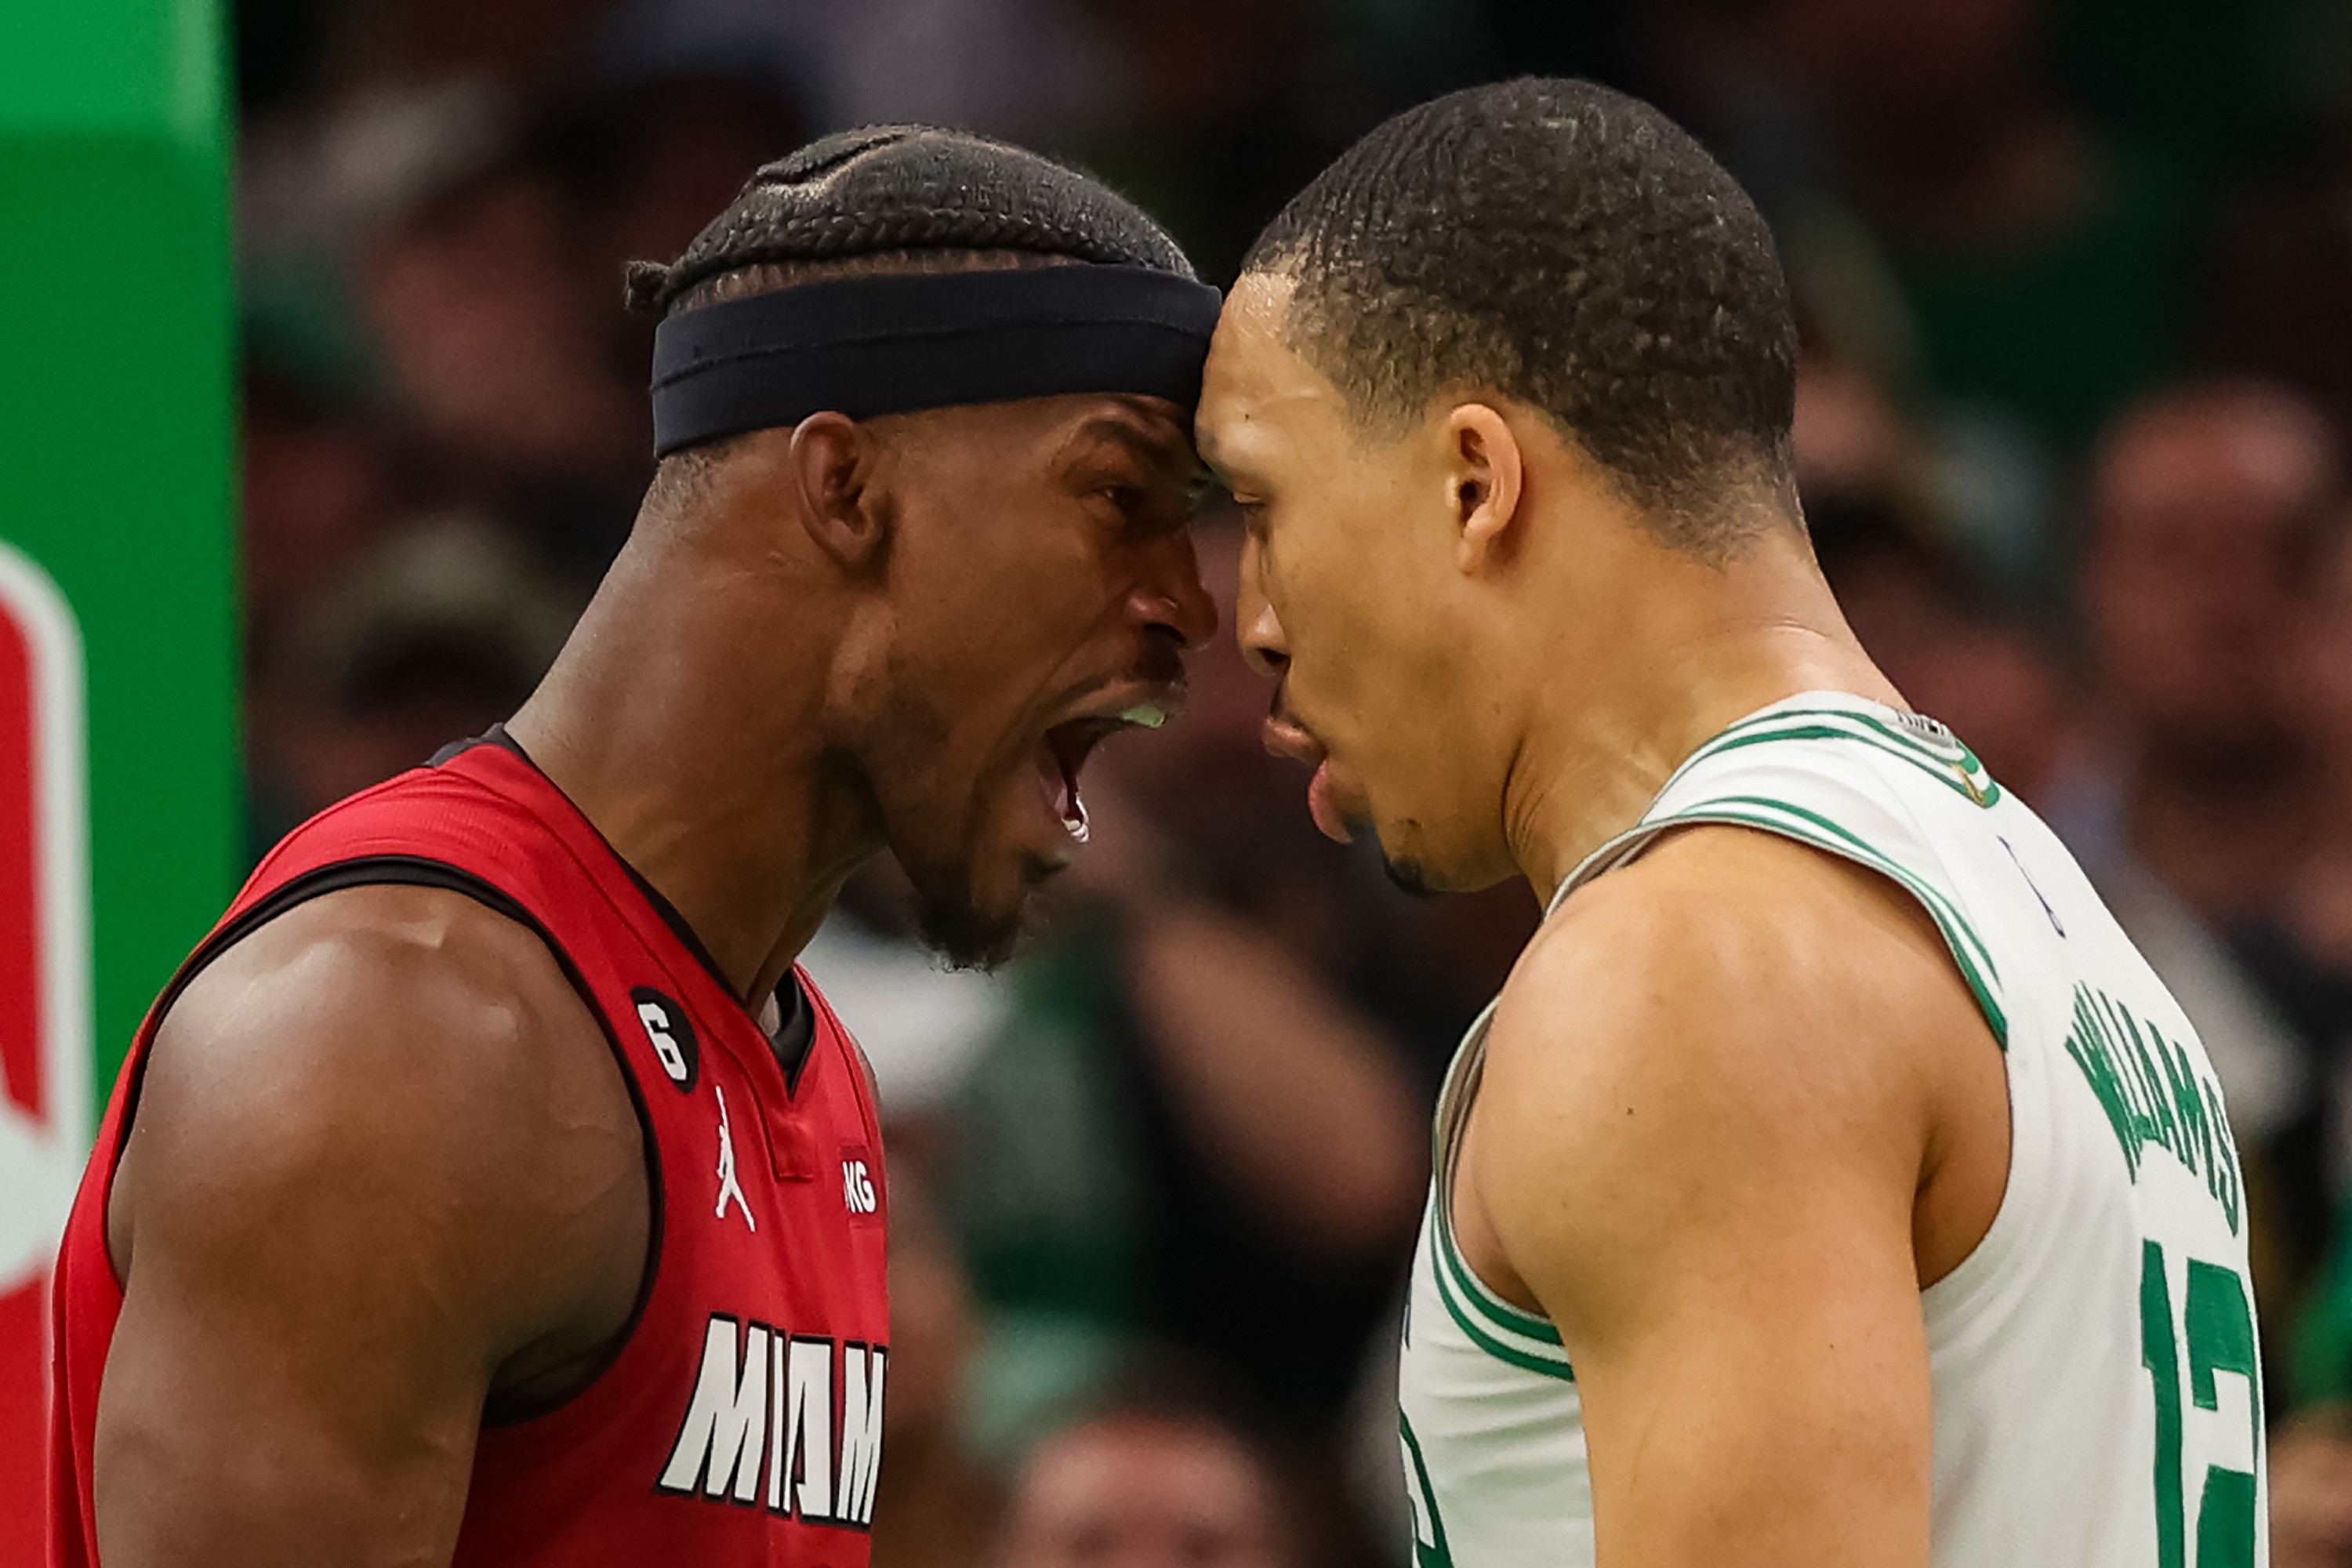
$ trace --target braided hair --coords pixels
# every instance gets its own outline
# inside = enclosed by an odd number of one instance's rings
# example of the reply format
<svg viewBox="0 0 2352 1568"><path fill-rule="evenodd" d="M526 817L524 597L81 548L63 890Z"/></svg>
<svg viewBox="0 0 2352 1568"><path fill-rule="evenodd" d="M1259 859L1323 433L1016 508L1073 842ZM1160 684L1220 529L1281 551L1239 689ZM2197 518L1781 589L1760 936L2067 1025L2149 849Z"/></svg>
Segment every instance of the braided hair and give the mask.
<svg viewBox="0 0 2352 1568"><path fill-rule="evenodd" d="M1527 79L1454 93L1402 113L1370 133L1296 197L1257 240L1243 269L1294 279L1287 331L1294 348L1345 392L1360 421L1390 428L1413 419L1444 393L1488 387L1544 412L1610 471L1666 543L1712 556L1736 544L1759 514L1722 500L1762 488L1797 518L1790 469L1797 339L1790 299L1770 231L1738 184L1685 132L1650 105L1584 80Z"/></svg>
<svg viewBox="0 0 2352 1568"><path fill-rule="evenodd" d="M674 263L635 262L626 271L625 298L630 310L653 316L806 281L871 272L959 270L977 267L1088 263L1139 266L1192 279L1193 268L1171 238L1142 211L1086 174L1017 147L958 131L902 125L868 127L830 134L761 169Z"/></svg>

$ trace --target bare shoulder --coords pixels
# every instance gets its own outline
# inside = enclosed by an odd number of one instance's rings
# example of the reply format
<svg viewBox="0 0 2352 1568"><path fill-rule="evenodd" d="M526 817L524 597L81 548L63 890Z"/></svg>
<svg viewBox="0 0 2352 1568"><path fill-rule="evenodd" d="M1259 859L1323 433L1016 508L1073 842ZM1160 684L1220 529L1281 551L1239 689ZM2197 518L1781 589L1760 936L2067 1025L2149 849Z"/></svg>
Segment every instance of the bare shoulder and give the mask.
<svg viewBox="0 0 2352 1568"><path fill-rule="evenodd" d="M439 1248L436 1266L465 1275L492 1313L519 1319L501 1331L520 1340L572 1289L610 1289L605 1242L643 1226L643 1138L632 1099L593 1015L536 934L459 893L436 889L375 885L335 891L286 912L222 953L176 998L155 1037L109 1215L117 1267L133 1276L152 1232L171 1231L179 1243L234 1242L249 1217L330 1209L356 1231L378 1222L377 1246ZM404 1214L436 1215L432 1228L403 1223ZM622 1270L633 1293L638 1258Z"/></svg>
<svg viewBox="0 0 2352 1568"><path fill-rule="evenodd" d="M108 1210L110 1244L124 1289L100 1393L92 1487L110 1563L446 1562L460 1531L477 1438L487 1413L529 1415L586 1385L625 1330L649 1258L649 1184L633 1102L593 1015L537 936L456 892L395 886L341 889L287 912L226 950L177 996L156 1036Z"/></svg>
<svg viewBox="0 0 2352 1568"><path fill-rule="evenodd" d="M1801 1193L1891 1212L1906 1229L1959 1072L1999 1075L1998 1054L1933 921L1906 892L1873 872L1772 834L1706 826L1677 832L1640 860L1579 890L1531 943L1506 988L1491 1030L1472 1147L1476 1189L1515 1264L1525 1247L1605 1257L1613 1248L1647 1247L1662 1227L1686 1226L1694 1205L1723 1212Z"/></svg>
<svg viewBox="0 0 2352 1568"><path fill-rule="evenodd" d="M1543 1042L1565 1029L1578 1037L1577 1055L1603 1062L1622 1053L1648 1070L1703 1069L1753 1087L1786 1076L1797 1061L1766 1046L1801 1047L1805 1079L1873 1053L1818 1048L1839 1037L1899 1041L1917 1025L1932 1030L1982 1023L1933 921L1912 896L1880 874L1776 834L1711 825L1675 832L1641 859L1580 889L1532 940L1504 992L1489 1050L1503 1057L1552 1054Z"/></svg>

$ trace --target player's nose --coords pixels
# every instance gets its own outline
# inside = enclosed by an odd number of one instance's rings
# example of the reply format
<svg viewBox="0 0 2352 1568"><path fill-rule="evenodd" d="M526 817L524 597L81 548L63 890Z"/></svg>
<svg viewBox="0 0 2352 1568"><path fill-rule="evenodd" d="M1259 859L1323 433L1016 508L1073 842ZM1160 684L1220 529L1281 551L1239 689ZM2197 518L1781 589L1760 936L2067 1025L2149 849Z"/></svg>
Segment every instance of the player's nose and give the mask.
<svg viewBox="0 0 2352 1568"><path fill-rule="evenodd" d="M1196 553L1188 530L1154 541L1132 602L1136 613L1146 626L1166 630L1187 650L1203 647L1218 627L1218 612L1201 577Z"/></svg>
<svg viewBox="0 0 2352 1568"><path fill-rule="evenodd" d="M1241 653L1251 669L1262 677L1279 679L1288 663L1286 643L1281 624L1262 585L1255 541L1244 545L1237 589L1235 611L1236 638Z"/></svg>

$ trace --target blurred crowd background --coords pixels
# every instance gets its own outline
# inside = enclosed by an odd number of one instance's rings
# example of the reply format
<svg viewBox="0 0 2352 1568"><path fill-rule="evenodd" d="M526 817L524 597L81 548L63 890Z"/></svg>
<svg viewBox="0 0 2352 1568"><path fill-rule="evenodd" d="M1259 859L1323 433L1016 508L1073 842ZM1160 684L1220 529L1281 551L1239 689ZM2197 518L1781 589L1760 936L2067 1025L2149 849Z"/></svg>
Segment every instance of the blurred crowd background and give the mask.
<svg viewBox="0 0 2352 1568"><path fill-rule="evenodd" d="M307 814L506 715L534 682L626 530L648 471L647 326L619 309L622 263L675 255L758 163L836 126L908 119L1000 133L1091 167L1164 220L1218 283L1286 196L1386 113L1453 87L1529 71L1591 76L1662 102L1738 174L1777 226L1805 329L1795 444L1816 545L1860 635L1916 706L1948 721L2066 837L2199 1025L2220 1070L2250 1175L2282 1565L2352 1561L2352 6L2340 0L242 0L237 8L249 777L255 852ZM997 977L941 973L912 947L887 868L861 882L807 963L875 1058L891 1139L896 1325L877 1565L1171 1563L1329 1568L1403 1563L1390 1349L1427 1172L1427 1116L1442 1066L1535 921L1526 888L1428 903L1391 894L1370 862L1313 834L1297 775L1258 751L1265 696L1224 640L1197 660L1192 716L1098 759L1087 782L1098 838L1023 959ZM1238 535L1213 513L1199 531L1204 571L1230 605Z"/></svg>

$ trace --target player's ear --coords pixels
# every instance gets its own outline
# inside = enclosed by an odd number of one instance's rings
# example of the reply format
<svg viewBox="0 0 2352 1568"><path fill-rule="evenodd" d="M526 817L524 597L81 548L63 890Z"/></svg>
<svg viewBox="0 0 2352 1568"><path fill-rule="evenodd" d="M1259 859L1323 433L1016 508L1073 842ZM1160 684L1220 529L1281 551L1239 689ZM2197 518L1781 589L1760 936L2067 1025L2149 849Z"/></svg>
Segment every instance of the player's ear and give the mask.
<svg viewBox="0 0 2352 1568"><path fill-rule="evenodd" d="M802 524L818 547L852 574L864 575L881 561L888 530L887 512L872 482L875 451L872 435L856 422L839 413L823 412L805 417L790 434L789 465L798 489Z"/></svg>
<svg viewBox="0 0 2352 1568"><path fill-rule="evenodd" d="M1456 565L1465 574L1478 574L1496 563L1517 539L1511 529L1520 504L1523 475L1521 448L1508 423L1496 409L1482 404L1465 404L1450 411L1444 426L1453 518L1457 531Z"/></svg>

